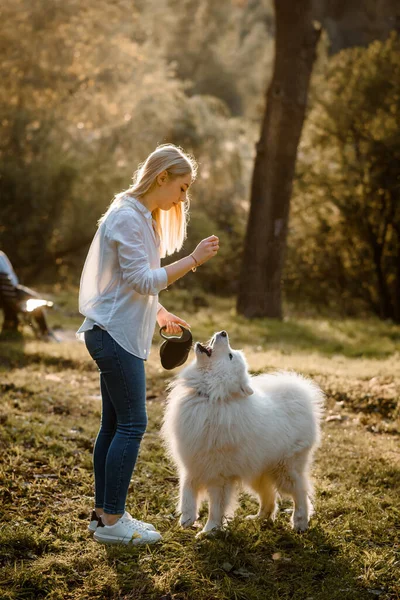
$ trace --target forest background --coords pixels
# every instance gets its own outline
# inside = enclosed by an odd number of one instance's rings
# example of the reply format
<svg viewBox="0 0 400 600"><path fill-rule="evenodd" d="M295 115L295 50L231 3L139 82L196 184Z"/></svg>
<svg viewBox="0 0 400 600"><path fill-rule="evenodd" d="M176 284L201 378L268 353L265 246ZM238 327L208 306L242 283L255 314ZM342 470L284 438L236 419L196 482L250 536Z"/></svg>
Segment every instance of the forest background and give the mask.
<svg viewBox="0 0 400 600"><path fill-rule="evenodd" d="M400 6L397 0L90 0L4 0L0 5L0 247L7 253L22 283L31 286L56 303L47 318L60 343L51 343L36 337L25 321L20 338L0 340L0 597L6 600L122 600L369 600L400 600L399 486L400 292L400 41ZM274 524L243 519L255 510L255 500L243 493L234 521L213 539L195 538L200 522L190 530L180 529L176 513L177 476L159 440L167 385L177 371L164 371L159 362L157 330L146 370L149 423L129 495L128 511L154 524L163 533L163 543L149 548L106 548L88 539L87 524L93 500L92 450L100 418L99 375L84 346L74 336L82 320L76 300L80 274L97 221L116 193L129 186L134 169L157 144L176 143L197 157L200 173L192 191L189 232L182 254L213 232L222 239L217 257L161 294L163 304L191 323L194 340L205 340L222 327L228 330L232 346L244 350L251 375L292 368L317 382L326 394L322 441L314 465L316 513L305 536L290 530L291 502L284 501ZM248 217L257 201L253 172L263 146L262 133L270 105L282 105L283 119L269 118L269 125L286 125L285 135L275 126L274 157L290 209L286 254L282 278L284 319L252 318L240 312L237 300L246 289L242 277L252 263L245 264ZM302 97L308 101L298 149L293 144L291 116L276 77L275 51L280 33L284 35L281 79L291 83L303 52L312 54L310 86ZM295 26L306 21L299 7L316 12L313 26L318 45L310 49ZM269 160L261 174L269 185L272 208L281 207L280 181ZM255 220L261 244L270 245L271 220L264 214ZM294 182L286 158L289 145L297 156ZM278 28L274 6L285 17ZM257 259L266 270L275 264ZM258 280L250 290L261 293Z"/></svg>
<svg viewBox="0 0 400 600"><path fill-rule="evenodd" d="M0 69L3 84L0 94L0 247L8 254L22 282L29 284L56 284L55 291L78 284L82 265L99 217L116 193L128 186L135 168L158 143L171 142L194 154L200 163L199 179L193 188L189 236L182 253L187 253L202 238L213 233L221 237L221 253L206 268L176 284L194 290L199 303L207 294L234 295L238 292L255 151L265 107L265 94L273 70L275 25L272 1L142 0L52 2L17 0L3 4L0 31L2 58ZM400 90L399 39L389 31L397 28L395 4L388 1L376 6L353 1L351 12L336 1L330 14L325 16L310 88L308 109L300 143L292 198L283 286L285 304L306 310L352 315L372 314L400 321L400 138L399 134Z"/></svg>

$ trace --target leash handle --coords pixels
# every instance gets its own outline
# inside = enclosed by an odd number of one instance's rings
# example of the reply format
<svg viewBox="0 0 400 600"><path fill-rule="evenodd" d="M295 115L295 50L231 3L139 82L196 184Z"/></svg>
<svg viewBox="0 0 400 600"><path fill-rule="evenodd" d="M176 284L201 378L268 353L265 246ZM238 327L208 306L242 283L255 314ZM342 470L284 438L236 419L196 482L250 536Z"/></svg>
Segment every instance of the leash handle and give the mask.
<svg viewBox="0 0 400 600"><path fill-rule="evenodd" d="M185 342L192 338L192 334L191 334L190 330L179 324L179 328L180 327L182 331L182 335L180 336L173 335L169 337L168 336L164 334L163 330L165 330L166 326L161 327L159 331L161 337L166 340L170 340L176 342Z"/></svg>

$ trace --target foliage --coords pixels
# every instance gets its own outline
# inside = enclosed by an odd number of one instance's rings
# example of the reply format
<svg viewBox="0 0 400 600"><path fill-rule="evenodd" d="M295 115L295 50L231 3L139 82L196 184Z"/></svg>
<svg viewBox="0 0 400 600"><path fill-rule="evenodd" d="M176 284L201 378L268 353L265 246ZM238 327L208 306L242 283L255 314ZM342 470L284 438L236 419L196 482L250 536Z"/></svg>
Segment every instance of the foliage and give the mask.
<svg viewBox="0 0 400 600"><path fill-rule="evenodd" d="M201 238L214 232L221 238L221 252L210 264L175 285L195 292L199 303L206 302L207 293L236 294L247 212L254 151L273 54L274 23L271 0L228 0L218 3L207 0L167 0L67 1L7 0L0 7L1 88L0 93L0 247L8 253L23 283L41 282L76 283L98 219L116 192L128 187L134 169L158 143L170 141L181 145L200 161L199 178L193 188L189 237L182 252L191 251ZM399 42L395 36L386 42L348 50L331 59L327 69L325 56L317 66L312 93L312 106L301 144L297 179L292 204L291 227L285 277L286 298L297 303L312 304L350 314L372 309L376 314L398 320L400 300L399 241L399 138L396 127L399 109Z"/></svg>
<svg viewBox="0 0 400 600"><path fill-rule="evenodd" d="M177 76L187 83L187 90L190 95L211 95L224 101L233 115L240 116L258 120L262 115L264 107L264 93L272 68L274 21L272 0L225 0L218 2L210 0L142 0L138 5L142 17L140 21L141 28L138 34L143 39L151 32L152 39L163 48L167 61L175 63Z"/></svg>
<svg viewBox="0 0 400 600"><path fill-rule="evenodd" d="M168 141L180 144L199 159L201 176L194 194L194 203L208 220L211 228L227 237L226 253L230 256L237 243L236 232L243 230L244 214L240 207L245 198L253 130L238 118L233 118L227 104L202 86L187 93L189 82L176 76L177 63L171 53L172 38L182 25L179 11L173 11L172 0L155 11L162 21L152 27L154 4L120 0L111 4L105 1L80 3L75 0L53 3L51 9L40 1L16 0L1 7L0 35L4 59L0 66L3 85L0 94L0 180L2 200L0 210L0 245L9 255L22 279L77 280L96 222L116 192L129 186L132 174L136 167L157 144ZM216 216L217 207L229 205L228 212L241 215L231 234L230 224L220 226L221 218ZM208 35L217 35L210 21L209 28L198 27L197 38L204 45ZM221 260L222 275L221 286L225 289L232 273ZM199 242L199 233L192 228L191 244ZM199 6L200 14L211 7L204 0ZM168 17L174 26L165 27ZM193 213L193 226L199 221Z"/></svg>
<svg viewBox="0 0 400 600"><path fill-rule="evenodd" d="M306 319L296 315L283 322L261 319L248 323L234 312L232 300L213 298L209 308L200 308L194 316L185 292L166 292L193 327L195 339L206 340L216 329L227 328L233 347L243 347L252 372L293 368L316 379L327 393L327 405L321 449L317 453L314 470L316 483L316 513L306 534L294 534L290 528L290 504L284 502L274 524L246 522L244 516L255 509L255 502L244 494L236 517L227 530L210 539L195 539L197 529L181 530L176 521L175 506L178 481L175 473L162 448L158 437L166 386L172 373L161 371L155 345L147 366L149 427L142 444L127 507L133 515L155 523L164 536L162 544L146 548L106 548L91 541L86 529L92 504L93 483L91 453L99 421L98 374L85 349L73 336L76 316L68 315L77 298L64 296L64 311L50 315L53 324L61 318L65 329L57 331L62 343L48 344L26 337L24 348L12 343L0 343L0 389L2 396L0 446L1 509L0 554L2 572L0 597L11 600L44 598L48 600L118 599L164 600L223 600L237 597L243 600L277 599L362 600L378 595L383 600L391 600L399 595L398 519L400 514L398 453L399 413L395 402L400 376L394 367L399 350L400 327L377 321Z"/></svg>
<svg viewBox="0 0 400 600"><path fill-rule="evenodd" d="M400 111L400 40L394 33L386 42L373 42L367 49L355 48L343 51L330 60L327 72L316 81L316 97L306 125L299 153L298 176L294 195L286 277L286 286L289 297L297 296L321 304L329 304L345 311L358 311L362 302L381 317L400 321L400 138L398 126Z"/></svg>
<svg viewBox="0 0 400 600"><path fill-rule="evenodd" d="M136 156L157 139L153 136L139 135L141 119L151 118L156 129L166 113L171 112L176 97L183 94L181 86L173 80L171 72L152 55L144 61L139 47L130 41L129 33L133 18L130 2L122 0L115 7L106 2L81 4L75 0L53 6L52 10L42 3L19 0L2 8L1 35L5 57L1 66L3 84L0 100L0 109L2 130L0 151L2 195L2 223L1 242L6 250L10 250L17 268L29 262L40 270L53 258L62 258L65 252L87 243L91 236L95 219L89 203L98 203L108 186L108 195L118 179L114 173L124 166L121 162L135 138ZM158 111L147 100L147 94L153 94L162 83L166 92ZM148 72L152 73L144 92L142 83ZM87 225L91 217L93 224L90 232ZM124 14L130 15L130 19L122 20ZM119 146L119 138L125 142Z"/></svg>

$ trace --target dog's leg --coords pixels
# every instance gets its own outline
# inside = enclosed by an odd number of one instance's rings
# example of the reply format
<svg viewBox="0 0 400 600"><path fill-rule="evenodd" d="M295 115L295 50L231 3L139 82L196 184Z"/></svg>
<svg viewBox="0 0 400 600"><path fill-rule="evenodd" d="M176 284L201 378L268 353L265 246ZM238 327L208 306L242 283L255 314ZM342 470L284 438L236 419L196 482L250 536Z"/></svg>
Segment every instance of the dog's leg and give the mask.
<svg viewBox="0 0 400 600"><path fill-rule="evenodd" d="M253 515L248 515L245 519L268 519L275 520L277 510L276 495L276 491L275 486L271 478L266 475L263 475L256 480L252 482L251 487L257 494L259 498L259 510L257 514Z"/></svg>
<svg viewBox="0 0 400 600"><path fill-rule="evenodd" d="M197 499L198 491L192 480L186 475L184 475L180 484L180 494L178 510L181 515L180 520L181 527L190 527L198 519L197 508Z"/></svg>
<svg viewBox="0 0 400 600"><path fill-rule="evenodd" d="M279 490L292 496L294 503L294 509L291 521L294 530L300 532L305 531L308 527L308 523L311 510L309 499L312 489L312 487L307 475L309 458L309 449L291 458L279 474Z"/></svg>
<svg viewBox="0 0 400 600"><path fill-rule="evenodd" d="M226 482L221 486L216 485L207 487L207 490L209 498L209 514L207 522L203 529L197 536L222 527L223 519L232 500L234 489L234 484L230 482Z"/></svg>
<svg viewBox="0 0 400 600"><path fill-rule="evenodd" d="M294 530L300 532L304 531L308 528L309 514L309 506L308 491L309 487L307 478L305 474L301 474L296 477L293 493L294 509L292 517L292 525Z"/></svg>

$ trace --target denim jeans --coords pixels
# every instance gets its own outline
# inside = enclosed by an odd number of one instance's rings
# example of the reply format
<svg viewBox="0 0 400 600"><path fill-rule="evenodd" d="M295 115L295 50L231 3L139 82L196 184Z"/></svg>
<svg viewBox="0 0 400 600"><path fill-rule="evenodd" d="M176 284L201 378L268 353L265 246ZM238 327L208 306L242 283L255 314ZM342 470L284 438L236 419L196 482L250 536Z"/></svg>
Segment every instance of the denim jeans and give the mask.
<svg viewBox="0 0 400 600"><path fill-rule="evenodd" d="M95 508L103 508L107 514L117 514L124 513L128 488L139 451L139 447L147 425L145 372L143 359L138 358L123 349L106 331L95 325L93 329L85 332L85 341L87 349L100 370L100 384L102 399L102 411L101 424L96 440L93 453L95 484Z"/></svg>

